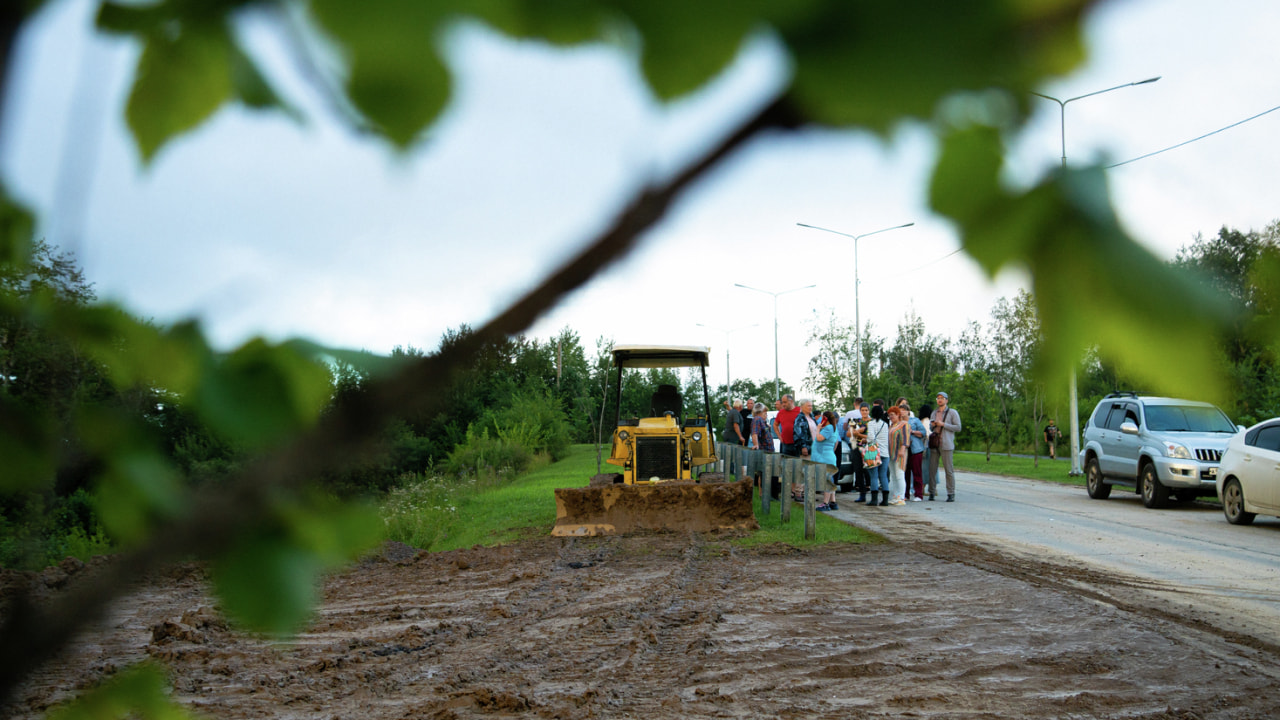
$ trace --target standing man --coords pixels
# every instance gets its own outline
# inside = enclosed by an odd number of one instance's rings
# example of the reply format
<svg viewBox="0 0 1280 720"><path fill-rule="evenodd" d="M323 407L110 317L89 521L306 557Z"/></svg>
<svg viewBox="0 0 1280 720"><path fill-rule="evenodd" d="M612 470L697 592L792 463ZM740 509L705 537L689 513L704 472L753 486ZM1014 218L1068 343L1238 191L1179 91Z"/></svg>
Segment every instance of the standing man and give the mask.
<svg viewBox="0 0 1280 720"><path fill-rule="evenodd" d="M800 457L799 453L795 446L794 431L794 422L800 412L796 407L793 397L788 394L781 397L781 407L774 419L774 430L780 441L780 450L781 454L792 457Z"/></svg>
<svg viewBox="0 0 1280 720"><path fill-rule="evenodd" d="M1050 419L1048 424L1044 430L1044 437L1048 450L1048 455L1051 460L1056 458L1056 442L1059 436L1059 430L1054 419Z"/></svg>
<svg viewBox="0 0 1280 720"><path fill-rule="evenodd" d="M743 427L743 419L741 411L743 406L743 401L739 399L734 399L732 406L727 413L726 422L726 426L723 442L739 445L746 445L746 439Z"/></svg>
<svg viewBox="0 0 1280 720"><path fill-rule="evenodd" d="M941 433L937 453L930 452L928 480L929 500L936 500L937 474L940 460L946 474L947 502L955 502L955 482L953 460L955 445L954 434L962 429L960 417L957 411L949 407L949 395L945 392L939 392L936 397L937 408L931 417L931 428L933 433Z"/></svg>

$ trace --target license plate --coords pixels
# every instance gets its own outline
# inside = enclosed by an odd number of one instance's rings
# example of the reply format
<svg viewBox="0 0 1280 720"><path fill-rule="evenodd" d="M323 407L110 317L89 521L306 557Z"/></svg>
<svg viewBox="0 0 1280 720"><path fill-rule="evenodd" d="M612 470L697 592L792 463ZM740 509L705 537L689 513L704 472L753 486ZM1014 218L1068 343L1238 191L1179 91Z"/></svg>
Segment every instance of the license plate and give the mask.
<svg viewBox="0 0 1280 720"><path fill-rule="evenodd" d="M1218 467L1212 467L1207 470L1209 477L1216 478L1218 471Z"/></svg>

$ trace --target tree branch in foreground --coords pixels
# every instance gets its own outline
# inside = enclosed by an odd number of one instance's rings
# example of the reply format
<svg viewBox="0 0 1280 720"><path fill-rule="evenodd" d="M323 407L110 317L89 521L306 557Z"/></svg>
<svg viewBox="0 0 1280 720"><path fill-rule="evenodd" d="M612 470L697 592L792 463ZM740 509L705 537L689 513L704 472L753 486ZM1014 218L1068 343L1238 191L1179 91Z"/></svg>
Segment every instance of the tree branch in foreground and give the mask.
<svg viewBox="0 0 1280 720"><path fill-rule="evenodd" d="M39 609L28 596L13 598L0 630L0 702L6 702L21 682L73 640L77 634L103 617L111 603L142 577L169 562L192 555L209 558L228 548L240 533L273 519L270 499L284 489L294 489L323 471L347 465L377 443L381 427L395 416L433 411L439 404L439 395L459 370L468 367L484 344L524 331L546 311L632 249L645 231L655 226L682 193L750 139L769 128L794 129L801 121L784 96L762 110L705 156L665 184L644 190L621 212L606 232L541 284L480 329L444 352L418 360L391 376L372 380L366 391L291 444L256 461L226 486L194 496L187 515L159 529L146 545L128 553Z"/></svg>

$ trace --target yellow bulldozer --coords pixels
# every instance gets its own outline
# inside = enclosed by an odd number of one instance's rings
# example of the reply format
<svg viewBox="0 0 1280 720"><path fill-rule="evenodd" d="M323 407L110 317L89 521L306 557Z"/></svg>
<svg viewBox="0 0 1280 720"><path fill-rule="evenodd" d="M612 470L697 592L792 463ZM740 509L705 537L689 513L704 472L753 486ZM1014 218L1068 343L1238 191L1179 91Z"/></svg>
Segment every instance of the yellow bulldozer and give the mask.
<svg viewBox="0 0 1280 720"><path fill-rule="evenodd" d="M725 529L757 529L753 510L751 481L725 482L724 474L713 471L716 458L710 422L710 403L706 388L706 370L710 349L706 347L620 345L612 348L613 365L616 370L614 407L618 409L607 463L619 469L594 476L587 487L556 489L557 518L552 534L558 536L593 536L647 530L711 531ZM675 386L661 384L653 395L648 416L624 419L621 415L621 390L624 369L698 367L702 374L704 413L685 417L683 400Z"/></svg>

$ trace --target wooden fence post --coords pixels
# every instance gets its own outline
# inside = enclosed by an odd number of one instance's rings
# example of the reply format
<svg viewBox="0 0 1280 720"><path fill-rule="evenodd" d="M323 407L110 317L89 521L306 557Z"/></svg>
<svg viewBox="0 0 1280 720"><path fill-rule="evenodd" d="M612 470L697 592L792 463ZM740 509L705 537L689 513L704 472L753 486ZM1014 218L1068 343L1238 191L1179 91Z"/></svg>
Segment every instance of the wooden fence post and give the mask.
<svg viewBox="0 0 1280 720"><path fill-rule="evenodd" d="M814 540L816 536L816 501L818 466L813 463L804 463L804 536L806 540Z"/></svg>
<svg viewBox="0 0 1280 720"><path fill-rule="evenodd" d="M796 464L797 460L793 457L783 457L782 462L782 519L783 523L790 523L791 519L791 506L794 501L791 497L791 483L795 482L796 472Z"/></svg>
<svg viewBox="0 0 1280 720"><path fill-rule="evenodd" d="M771 511L771 479L775 456L772 454L765 454L761 476L761 507L763 514L767 517Z"/></svg>

